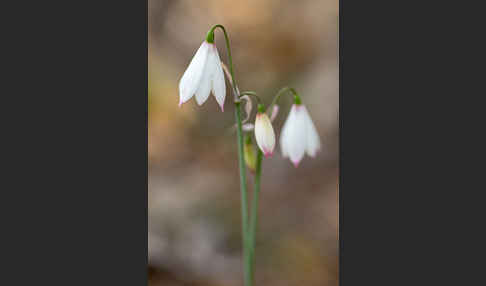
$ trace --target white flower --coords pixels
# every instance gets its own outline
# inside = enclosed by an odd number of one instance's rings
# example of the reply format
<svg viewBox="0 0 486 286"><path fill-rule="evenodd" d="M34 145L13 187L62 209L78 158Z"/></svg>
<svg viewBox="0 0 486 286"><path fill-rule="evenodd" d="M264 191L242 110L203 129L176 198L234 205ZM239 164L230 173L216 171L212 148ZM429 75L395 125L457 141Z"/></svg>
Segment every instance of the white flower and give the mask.
<svg viewBox="0 0 486 286"><path fill-rule="evenodd" d="M303 157L305 153L314 158L318 150L320 150L320 139L316 129L304 105L300 104L294 104L291 109L290 113L285 122L280 137L280 145L283 157L289 157L296 168Z"/></svg>
<svg viewBox="0 0 486 286"><path fill-rule="evenodd" d="M256 116L255 127L254 125L255 136L258 146L262 151L266 157L271 156L273 153L275 146L275 135L270 119L266 113L258 112Z"/></svg>
<svg viewBox="0 0 486 286"><path fill-rule="evenodd" d="M207 100L211 91L215 97L223 112L224 110L224 102L226 94L226 89L224 76L219 55L216 47L214 43L209 43L205 40L200 47L194 56L182 77L179 84L180 98L179 106L186 102L195 94L197 104L201 105Z"/></svg>

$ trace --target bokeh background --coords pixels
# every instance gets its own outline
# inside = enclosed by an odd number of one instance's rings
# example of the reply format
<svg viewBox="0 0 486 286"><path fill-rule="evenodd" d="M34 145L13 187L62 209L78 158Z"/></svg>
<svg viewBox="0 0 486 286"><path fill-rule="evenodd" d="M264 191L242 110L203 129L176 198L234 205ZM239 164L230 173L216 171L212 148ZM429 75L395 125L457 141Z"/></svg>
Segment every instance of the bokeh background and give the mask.
<svg viewBox="0 0 486 286"><path fill-rule="evenodd" d="M338 285L338 150L338 0L269 0L225 1L215 0L201 1L149 0L149 46L149 131L148 233L149 285L218 285L237 286L242 285L240 198L235 134L231 128L234 124L232 95L228 87L225 112L221 112L213 96L200 108L193 99L179 108L178 82L212 24L223 24L229 33L236 75L240 90L255 90L268 105L280 87L289 86L296 88L307 107L319 132L323 146L316 159L305 157L297 169L286 159L282 158L278 144L274 156L263 161L263 173L256 247L256 285ZM281 111L273 125L278 136L291 104L290 98L282 97ZM216 42L222 61L228 63L223 34L216 30ZM249 173L249 187L254 177Z"/></svg>

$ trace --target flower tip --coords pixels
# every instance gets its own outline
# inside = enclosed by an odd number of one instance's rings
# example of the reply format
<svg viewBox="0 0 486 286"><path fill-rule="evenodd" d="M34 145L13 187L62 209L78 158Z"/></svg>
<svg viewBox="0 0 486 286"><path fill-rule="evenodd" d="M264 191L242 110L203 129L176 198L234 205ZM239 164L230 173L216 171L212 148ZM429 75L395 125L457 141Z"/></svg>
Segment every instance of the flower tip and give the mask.
<svg viewBox="0 0 486 286"><path fill-rule="evenodd" d="M224 112L224 105L221 105L220 107L222 112Z"/></svg>
<svg viewBox="0 0 486 286"><path fill-rule="evenodd" d="M269 152L264 152L265 159L266 158L271 157L273 155L273 151L267 151Z"/></svg>
<svg viewBox="0 0 486 286"><path fill-rule="evenodd" d="M295 168L297 168L299 165L300 161L294 161L292 162Z"/></svg>

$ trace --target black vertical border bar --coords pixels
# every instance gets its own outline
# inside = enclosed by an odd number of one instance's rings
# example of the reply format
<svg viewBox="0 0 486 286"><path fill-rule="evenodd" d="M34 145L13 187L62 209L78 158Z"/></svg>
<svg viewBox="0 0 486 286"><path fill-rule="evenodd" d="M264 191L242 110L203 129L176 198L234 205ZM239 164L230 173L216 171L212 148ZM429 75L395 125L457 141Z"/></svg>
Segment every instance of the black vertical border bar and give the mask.
<svg viewBox="0 0 486 286"><path fill-rule="evenodd" d="M15 7L3 7L7 16L13 16L2 39L8 51L4 53L10 62L2 62L8 73L2 85L10 86L10 90L3 93L10 102L1 105L13 114L1 113L8 128L2 128L2 142L11 144L3 148L2 199L2 258L7 266L0 277L0 285L147 285L148 233L147 229L148 127L148 1L87 1L72 2L59 1L4 3Z"/></svg>
<svg viewBox="0 0 486 286"><path fill-rule="evenodd" d="M148 285L148 114L148 50L148 10L148 0L144 0L145 6L145 26L144 30L145 46L145 52L144 56L145 62L145 72L144 76L145 80L144 102L145 108L145 140L144 144L145 148L144 151L145 157L145 175L144 182L145 182L143 190L144 190L145 211L144 230L143 230L145 239L144 248L143 252L145 253L145 264L143 267L145 271L145 275L143 285Z"/></svg>

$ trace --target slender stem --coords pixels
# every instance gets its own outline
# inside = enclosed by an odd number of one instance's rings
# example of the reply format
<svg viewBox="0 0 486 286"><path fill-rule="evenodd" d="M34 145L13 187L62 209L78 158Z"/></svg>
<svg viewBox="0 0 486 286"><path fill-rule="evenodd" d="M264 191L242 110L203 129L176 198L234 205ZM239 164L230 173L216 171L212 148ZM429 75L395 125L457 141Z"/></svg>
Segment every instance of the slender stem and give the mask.
<svg viewBox="0 0 486 286"><path fill-rule="evenodd" d="M229 69L231 77L231 82L233 89L235 98L235 102L239 102L239 93L237 87L236 79L235 79L233 66L231 52L228 34L227 34L226 30L223 25L218 24L218 25L213 26L208 33L209 34L213 34L215 29L219 28L223 31L225 39L228 55Z"/></svg>
<svg viewBox="0 0 486 286"><path fill-rule="evenodd" d="M250 217L250 228L249 241L250 247L249 245L250 251L250 281L254 282L255 249L256 233L258 213L258 199L260 190L261 174L261 168L263 155L262 150L258 149L257 157L257 161L255 171L254 191Z"/></svg>
<svg viewBox="0 0 486 286"><path fill-rule="evenodd" d="M273 109L272 110L274 104L275 105L283 94L288 91L289 91L295 96L293 97L298 97L298 93L296 92L294 88L287 87L283 87L283 88L279 90L279 91L274 98L272 102L267 110L270 110L270 113Z"/></svg>
<svg viewBox="0 0 486 286"><path fill-rule="evenodd" d="M248 230L249 225L248 222L248 213L247 188L246 169L243 154L243 136L240 105L239 92L234 74L229 38L224 26L218 24L212 27L208 34L209 40L214 41L214 30L219 27L223 30L225 38L228 55L229 68L231 77L231 85L233 89L235 105L235 120L237 124L237 134L238 156L240 181L241 201L242 229L243 259L244 259L244 286L252 286L252 281L250 275L251 264L248 239L249 235Z"/></svg>
<svg viewBox="0 0 486 286"><path fill-rule="evenodd" d="M245 286L252 286L251 277L251 264L248 239L248 212L247 191L246 170L244 162L243 153L243 139L241 117L240 104L241 103L237 102L235 107L235 119L237 123L237 132L238 152L238 156L240 176L241 202L242 228L243 249L244 271L244 280Z"/></svg>

